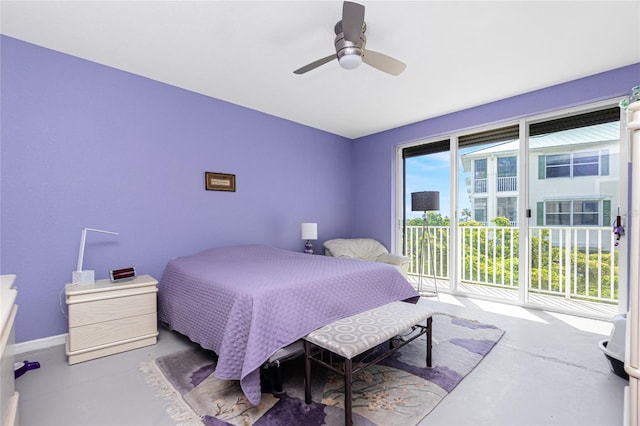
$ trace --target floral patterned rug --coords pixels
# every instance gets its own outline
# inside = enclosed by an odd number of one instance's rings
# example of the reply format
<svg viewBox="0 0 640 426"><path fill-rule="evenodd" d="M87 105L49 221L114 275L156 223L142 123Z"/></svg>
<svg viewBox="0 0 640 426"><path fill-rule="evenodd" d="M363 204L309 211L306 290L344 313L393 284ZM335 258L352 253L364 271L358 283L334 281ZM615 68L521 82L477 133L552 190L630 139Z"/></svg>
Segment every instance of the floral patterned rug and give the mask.
<svg viewBox="0 0 640 426"><path fill-rule="evenodd" d="M304 401L303 358L298 358L282 364L284 394L276 398L270 393L263 393L260 404L254 407L246 400L237 381L225 381L214 378L216 358L212 352L194 348L165 356L142 364L141 368L148 380L170 401L168 412L178 424L191 425L318 425L344 425L343 394L343 378L312 364L312 386L313 404L307 405ZM401 349L379 364L371 366L354 377L353 388L353 425L416 425L436 407L482 360L500 339L504 332L494 326L444 315L434 315L433 320L433 368L425 368L425 345L424 336Z"/></svg>

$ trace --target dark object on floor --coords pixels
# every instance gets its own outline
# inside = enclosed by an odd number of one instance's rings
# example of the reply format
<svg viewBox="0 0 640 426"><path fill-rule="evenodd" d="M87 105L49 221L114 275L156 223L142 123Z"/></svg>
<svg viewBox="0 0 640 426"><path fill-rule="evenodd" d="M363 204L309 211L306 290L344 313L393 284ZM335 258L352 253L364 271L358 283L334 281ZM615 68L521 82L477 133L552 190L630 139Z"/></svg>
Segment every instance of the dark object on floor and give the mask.
<svg viewBox="0 0 640 426"><path fill-rule="evenodd" d="M611 364L611 368L614 373L627 381L629 377L624 368L625 340L626 328L626 314L623 314L614 316L612 330L608 340L599 341L599 346Z"/></svg>
<svg viewBox="0 0 640 426"><path fill-rule="evenodd" d="M261 383L261 393L271 393L278 398L283 394L282 373L282 363L298 357L304 354L304 349L302 340L299 340L285 347L280 349L274 354L268 360L262 367L260 371Z"/></svg>
<svg viewBox="0 0 640 426"><path fill-rule="evenodd" d="M15 363L14 366L14 375L15 379L16 379L21 376L27 371L40 368L40 366L39 362L32 362L25 360L26 361Z"/></svg>
<svg viewBox="0 0 640 426"><path fill-rule="evenodd" d="M605 355L609 361L613 372L620 377L628 381L629 377L624 368L624 362L613 357L607 354L606 350ZM608 344L607 340L600 343L602 343L605 351Z"/></svg>

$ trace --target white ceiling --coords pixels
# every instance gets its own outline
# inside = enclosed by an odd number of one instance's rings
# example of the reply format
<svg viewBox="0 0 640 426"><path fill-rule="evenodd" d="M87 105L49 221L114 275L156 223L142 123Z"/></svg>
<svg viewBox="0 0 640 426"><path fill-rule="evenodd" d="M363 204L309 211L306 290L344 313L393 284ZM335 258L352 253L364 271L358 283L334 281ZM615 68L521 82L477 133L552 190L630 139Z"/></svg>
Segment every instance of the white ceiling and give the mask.
<svg viewBox="0 0 640 426"><path fill-rule="evenodd" d="M67 1L0 1L1 32L9 36L343 136L355 138L634 63L640 62L640 0L612 1L364 1L368 48L390 55L406 63L408 68L396 78L365 65L353 70L342 70L335 60L304 75L293 75L293 70L333 52L334 25L341 18L342 2L338 1Z"/></svg>

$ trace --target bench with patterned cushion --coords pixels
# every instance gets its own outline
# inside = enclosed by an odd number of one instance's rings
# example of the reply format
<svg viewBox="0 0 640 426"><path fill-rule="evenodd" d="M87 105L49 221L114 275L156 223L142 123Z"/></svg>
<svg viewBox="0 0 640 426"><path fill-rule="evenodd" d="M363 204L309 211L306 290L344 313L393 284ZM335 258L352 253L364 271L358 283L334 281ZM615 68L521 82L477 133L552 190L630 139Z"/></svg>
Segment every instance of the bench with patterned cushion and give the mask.
<svg viewBox="0 0 640 426"><path fill-rule="evenodd" d="M311 360L343 376L345 392L344 402L346 426L352 424L352 404L351 385L354 374L380 361L410 342L421 336L426 334L426 366L431 367L432 316L434 312L424 306L400 301L396 301L331 323L312 332L303 338L305 351L305 403L311 404ZM387 350L370 362L353 368L353 358L398 336L408 334L395 344L390 344ZM342 369L325 360L321 356L325 350L344 359Z"/></svg>

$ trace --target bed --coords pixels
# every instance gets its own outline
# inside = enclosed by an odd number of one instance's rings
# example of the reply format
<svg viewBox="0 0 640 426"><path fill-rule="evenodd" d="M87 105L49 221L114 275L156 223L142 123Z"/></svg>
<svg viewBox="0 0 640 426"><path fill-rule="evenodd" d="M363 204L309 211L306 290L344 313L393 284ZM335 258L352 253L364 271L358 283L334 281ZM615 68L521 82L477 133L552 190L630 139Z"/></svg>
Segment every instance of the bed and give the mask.
<svg viewBox="0 0 640 426"><path fill-rule="evenodd" d="M260 402L260 366L276 352L322 326L337 320L395 301L417 298L418 294L397 269L390 265L353 259L327 257L294 252L265 245L245 245L209 249L193 255L173 259L166 266L158 286L158 320L205 348L214 351L218 356L215 377L227 380L239 380L244 393L253 405Z"/></svg>

